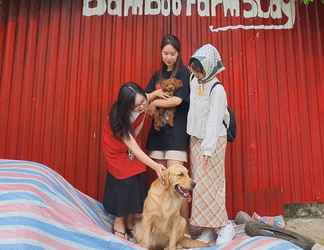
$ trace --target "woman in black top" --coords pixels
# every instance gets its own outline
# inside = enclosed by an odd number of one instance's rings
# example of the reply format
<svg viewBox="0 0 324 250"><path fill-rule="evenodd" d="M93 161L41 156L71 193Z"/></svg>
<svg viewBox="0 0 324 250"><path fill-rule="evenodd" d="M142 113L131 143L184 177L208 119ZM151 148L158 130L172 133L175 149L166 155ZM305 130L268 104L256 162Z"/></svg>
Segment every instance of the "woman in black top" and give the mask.
<svg viewBox="0 0 324 250"><path fill-rule="evenodd" d="M187 162L187 151L189 144L189 136L186 132L187 119L187 115L189 108L190 93L189 80L189 72L183 63L180 52L181 48L180 43L177 37L173 35L165 35L161 42L161 69L153 75L145 90L147 91L150 103L148 107L148 113L152 115L155 112L156 108L175 108L174 118L174 122L172 127L167 124L162 127L157 131L152 124L149 134L147 145L147 148L150 152L150 157L161 163L167 167L174 164L182 164ZM182 81L182 87L181 87L175 91L174 96L170 97L166 96L160 89L160 82L165 79L169 79L170 78L176 78ZM189 207L187 202L184 202L181 211L181 215L188 219L189 215Z"/></svg>
<svg viewBox="0 0 324 250"><path fill-rule="evenodd" d="M150 156L154 159L160 160L161 163L167 166L171 164L187 162L187 150L189 143L189 137L186 132L187 116L189 105L189 73L187 69L183 64L180 52L180 43L177 37L173 35L166 35L161 42L161 69L153 75L149 83L146 88L146 92L149 93L149 97L150 103L147 111L152 114L158 108L176 108L173 128L166 123L158 132L152 124L148 139L147 148L150 152ZM182 86L175 92L173 97L164 98L155 98L159 88L161 80L168 79L171 78L176 78L182 81Z"/></svg>

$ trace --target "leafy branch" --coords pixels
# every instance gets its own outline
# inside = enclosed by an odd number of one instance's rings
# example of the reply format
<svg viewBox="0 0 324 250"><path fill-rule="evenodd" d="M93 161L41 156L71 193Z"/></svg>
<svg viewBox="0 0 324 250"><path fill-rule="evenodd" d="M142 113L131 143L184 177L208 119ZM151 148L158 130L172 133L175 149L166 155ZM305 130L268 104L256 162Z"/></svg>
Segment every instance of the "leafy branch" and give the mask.
<svg viewBox="0 0 324 250"><path fill-rule="evenodd" d="M309 5L309 4L314 2L314 0L303 0L303 1L305 5ZM320 0L321 3L324 4L324 0Z"/></svg>

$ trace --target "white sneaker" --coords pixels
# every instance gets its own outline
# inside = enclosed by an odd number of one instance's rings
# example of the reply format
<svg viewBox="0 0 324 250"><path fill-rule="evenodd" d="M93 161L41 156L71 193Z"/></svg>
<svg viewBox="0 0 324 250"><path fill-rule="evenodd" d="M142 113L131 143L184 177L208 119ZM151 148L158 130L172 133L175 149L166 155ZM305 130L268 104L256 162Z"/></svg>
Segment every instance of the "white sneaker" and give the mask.
<svg viewBox="0 0 324 250"><path fill-rule="evenodd" d="M235 235L235 231L233 225L230 223L228 224L219 230L217 239L216 241L216 245L220 245L225 244L229 242L233 239Z"/></svg>
<svg viewBox="0 0 324 250"><path fill-rule="evenodd" d="M197 240L201 241L205 243L208 243L215 242L214 233L215 232L211 229L206 229L198 236Z"/></svg>

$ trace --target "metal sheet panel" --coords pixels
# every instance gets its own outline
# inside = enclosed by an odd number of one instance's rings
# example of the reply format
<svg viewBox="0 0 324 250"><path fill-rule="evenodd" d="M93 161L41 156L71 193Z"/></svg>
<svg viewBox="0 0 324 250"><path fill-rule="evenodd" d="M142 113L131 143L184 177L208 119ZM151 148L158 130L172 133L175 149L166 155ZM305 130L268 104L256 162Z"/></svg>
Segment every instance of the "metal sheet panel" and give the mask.
<svg viewBox="0 0 324 250"><path fill-rule="evenodd" d="M78 188L97 199L101 194L105 176L104 163L101 153L101 129L109 108L117 94L120 84L125 81L134 80L143 86L147 83L152 72L159 68L159 44L162 36L169 27L169 20L159 17L148 16L120 18L107 15L100 17L82 17L82 1L17 1L2 1L1 6L0 40L1 68L0 96L1 100L0 117L0 158L8 158L32 160L46 164L56 170ZM143 53L150 56L142 57Z"/></svg>
<svg viewBox="0 0 324 250"><path fill-rule="evenodd" d="M183 42L186 60L193 51L205 43L211 43L218 48L223 58L227 70L219 76L228 93L229 102L236 114L238 122L238 140L232 145L228 145L226 164L227 184L227 205L231 215L242 209L251 212L256 211L263 214L271 214L282 213L284 204L302 202L323 202L324 198L323 181L324 181L323 154L323 94L324 81L323 76L324 58L323 43L324 7L316 4L309 7L296 3L296 21L293 29L285 30L236 30L214 33L209 32L208 27L212 25L219 27L234 26L240 24L249 25L272 24L281 22L276 21L270 22L261 18L254 18L252 22L241 17L224 17L222 8L216 8L216 17L202 17L193 11L190 17L184 14L179 17L172 17L172 32L179 36ZM267 0L263 4L263 10L267 10L269 4Z"/></svg>
<svg viewBox="0 0 324 250"><path fill-rule="evenodd" d="M200 17L193 7L192 16L186 16L184 10L180 16L137 16L119 17L107 15L88 17L82 16L82 1L34 0L23 1L13 0L0 3L0 157L38 161L51 166L78 188L96 198L101 199L105 175L104 163L101 153L101 129L109 107L112 103L122 82L133 80L145 86L154 70L158 69L160 63L159 46L161 37L168 32L175 33L181 39L183 47L182 54L186 63L195 49L207 42L214 44L221 52L226 68L220 77L228 93L229 102L235 111L238 124L238 139L228 147L226 163L227 185L227 204L231 216L240 209L268 214L282 213L283 204L295 202L307 202L324 201L323 141L324 137L324 53L323 49L324 31L324 7L316 4L308 7L297 4L295 26L290 30L235 30L213 33L208 28L211 24L217 27L236 25L278 24L281 20L258 18L252 19L224 16L222 8L217 8L215 17Z"/></svg>

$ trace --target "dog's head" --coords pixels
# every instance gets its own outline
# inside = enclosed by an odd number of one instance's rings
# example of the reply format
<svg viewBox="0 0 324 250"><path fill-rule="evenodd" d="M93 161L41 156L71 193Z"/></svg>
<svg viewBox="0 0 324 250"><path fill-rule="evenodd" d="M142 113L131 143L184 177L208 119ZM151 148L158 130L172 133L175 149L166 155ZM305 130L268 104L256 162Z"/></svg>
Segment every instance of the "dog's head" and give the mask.
<svg viewBox="0 0 324 250"><path fill-rule="evenodd" d="M196 185L189 176L188 171L184 166L179 164L176 164L169 167L168 168L165 172L164 179L165 185L173 192L174 192L181 197L186 199L190 199L191 198L190 193Z"/></svg>
<svg viewBox="0 0 324 250"><path fill-rule="evenodd" d="M175 91L181 87L182 87L182 81L175 78L169 78L171 79L166 79L161 82L161 89L165 92L172 94L174 94Z"/></svg>

